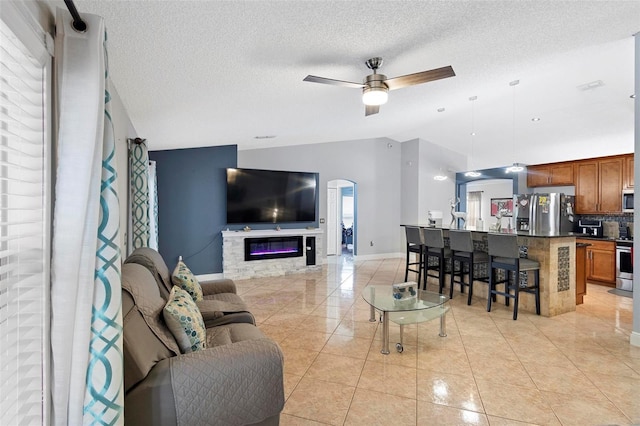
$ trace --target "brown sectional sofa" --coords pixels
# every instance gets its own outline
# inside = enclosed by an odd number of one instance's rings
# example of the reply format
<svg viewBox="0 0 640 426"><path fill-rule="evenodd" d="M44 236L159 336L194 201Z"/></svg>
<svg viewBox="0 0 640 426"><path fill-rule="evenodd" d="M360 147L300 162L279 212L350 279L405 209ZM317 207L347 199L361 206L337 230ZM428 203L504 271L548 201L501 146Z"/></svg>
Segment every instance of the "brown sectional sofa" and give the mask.
<svg viewBox="0 0 640 426"><path fill-rule="evenodd" d="M283 369L283 355L277 344L268 338L251 322L230 322L227 316L225 324L207 326L207 348L196 352L181 354L178 345L164 322L162 311L165 303L156 279L147 267L128 261L122 267L122 293L125 400L125 423L138 426L193 425L277 425L284 404Z"/></svg>

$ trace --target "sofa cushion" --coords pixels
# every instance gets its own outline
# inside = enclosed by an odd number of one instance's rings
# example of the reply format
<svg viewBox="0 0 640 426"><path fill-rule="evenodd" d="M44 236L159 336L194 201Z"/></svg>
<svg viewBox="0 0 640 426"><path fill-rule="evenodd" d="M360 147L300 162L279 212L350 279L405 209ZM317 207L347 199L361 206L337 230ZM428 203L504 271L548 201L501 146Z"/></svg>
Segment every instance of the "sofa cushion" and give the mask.
<svg viewBox="0 0 640 426"><path fill-rule="evenodd" d="M168 267L159 253L153 249L145 247L135 249L125 260L125 263L136 263L146 267L151 272L155 279L160 290L161 295L166 301L173 285Z"/></svg>
<svg viewBox="0 0 640 426"><path fill-rule="evenodd" d="M171 277L174 285L178 286L189 294L196 302L203 300L203 296L202 289L198 281L191 271L182 260L181 255Z"/></svg>
<svg viewBox="0 0 640 426"><path fill-rule="evenodd" d="M177 286L174 286L169 296L169 298L163 310L164 317L167 324L179 346L182 353L194 352L206 348L206 330L202 316L198 308L189 293Z"/></svg>

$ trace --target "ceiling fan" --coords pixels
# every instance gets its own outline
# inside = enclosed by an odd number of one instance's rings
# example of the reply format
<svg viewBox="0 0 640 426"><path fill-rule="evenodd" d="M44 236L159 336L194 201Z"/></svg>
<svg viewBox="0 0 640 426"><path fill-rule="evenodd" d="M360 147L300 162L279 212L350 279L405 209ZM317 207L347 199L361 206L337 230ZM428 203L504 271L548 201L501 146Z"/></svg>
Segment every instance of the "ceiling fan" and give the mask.
<svg viewBox="0 0 640 426"><path fill-rule="evenodd" d="M304 78L303 81L313 82L334 85L352 88L361 88L363 93L363 102L365 105L365 116L367 116L378 113L381 105L387 102L388 96L388 91L441 79L456 76L451 66L444 67L416 73L388 79L385 75L377 73L378 68L382 66L383 60L379 57L374 57L365 62L366 66L373 71L373 74L366 76L363 83L358 83L332 79L310 75Z"/></svg>

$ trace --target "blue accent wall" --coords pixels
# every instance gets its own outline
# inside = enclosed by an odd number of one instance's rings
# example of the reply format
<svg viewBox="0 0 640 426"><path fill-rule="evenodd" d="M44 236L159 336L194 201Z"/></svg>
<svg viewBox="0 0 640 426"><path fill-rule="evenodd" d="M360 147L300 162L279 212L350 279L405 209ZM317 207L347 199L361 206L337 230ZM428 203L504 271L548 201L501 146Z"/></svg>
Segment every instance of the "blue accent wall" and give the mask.
<svg viewBox="0 0 640 426"><path fill-rule="evenodd" d="M149 151L150 159L156 161L158 202L159 251L171 272L175 266L180 255L194 274L207 274L222 273L222 240L221 231L226 228L226 167L237 167L237 145L157 151Z"/></svg>

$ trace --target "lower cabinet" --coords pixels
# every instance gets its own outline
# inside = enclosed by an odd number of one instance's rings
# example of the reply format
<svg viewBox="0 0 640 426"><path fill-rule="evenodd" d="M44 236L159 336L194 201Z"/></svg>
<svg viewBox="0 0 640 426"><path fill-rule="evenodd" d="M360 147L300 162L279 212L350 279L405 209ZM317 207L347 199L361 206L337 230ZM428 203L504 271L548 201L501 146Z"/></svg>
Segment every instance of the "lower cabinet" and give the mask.
<svg viewBox="0 0 640 426"><path fill-rule="evenodd" d="M590 281L595 281L615 287L616 280L615 273L615 241L600 241L591 239L587 240L578 239L577 242L592 244L586 250L586 278Z"/></svg>

